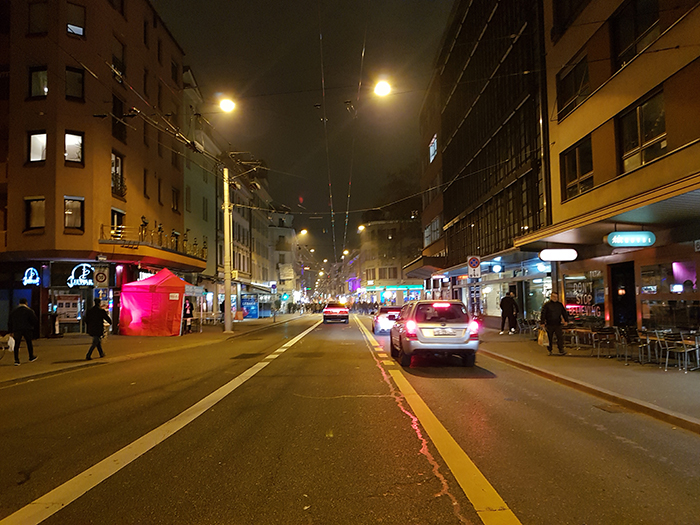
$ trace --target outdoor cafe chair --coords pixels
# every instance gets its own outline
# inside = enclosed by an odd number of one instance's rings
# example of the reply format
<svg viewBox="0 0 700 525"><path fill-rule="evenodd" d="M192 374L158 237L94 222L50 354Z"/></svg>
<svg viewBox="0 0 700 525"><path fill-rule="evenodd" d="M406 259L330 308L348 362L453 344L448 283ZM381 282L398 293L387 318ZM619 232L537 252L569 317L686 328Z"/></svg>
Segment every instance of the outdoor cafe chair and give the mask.
<svg viewBox="0 0 700 525"><path fill-rule="evenodd" d="M668 371L668 364L671 354L674 354L679 370L684 371L686 374L688 372L689 354L694 351L696 352L696 361L697 359L697 346L693 344L686 344L682 333L677 332L665 333L663 339L664 339L666 355L664 371Z"/></svg>
<svg viewBox="0 0 700 525"><path fill-rule="evenodd" d="M593 330L592 337L593 345L598 351L597 357L600 357L601 346L604 345L608 348L608 358L610 354L609 350L611 346L615 348L617 354L617 347L619 338L618 333L615 329L615 327L601 327Z"/></svg>

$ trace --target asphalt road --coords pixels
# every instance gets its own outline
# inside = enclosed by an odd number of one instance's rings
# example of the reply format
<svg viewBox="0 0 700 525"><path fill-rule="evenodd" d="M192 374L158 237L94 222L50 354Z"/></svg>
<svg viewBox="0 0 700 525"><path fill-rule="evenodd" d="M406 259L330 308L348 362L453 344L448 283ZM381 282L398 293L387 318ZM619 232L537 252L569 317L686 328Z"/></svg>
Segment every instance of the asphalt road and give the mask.
<svg viewBox="0 0 700 525"><path fill-rule="evenodd" d="M350 324L320 324L298 341L294 338L315 325L319 317L309 316L223 343L84 368L0 389L0 436L4 458L0 463L0 513L1 523L46 524L138 523L237 524L433 524L490 523L512 511L509 523L558 524L696 523L700 469L699 436L601 402L597 399L480 355L474 369L459 367L459 360L415 359L411 369L400 371L353 318ZM505 502L501 508L484 508L478 498L491 489ZM460 466L469 459L483 476L488 486ZM423 401L437 424L417 408ZM453 438L457 449L443 445Z"/></svg>

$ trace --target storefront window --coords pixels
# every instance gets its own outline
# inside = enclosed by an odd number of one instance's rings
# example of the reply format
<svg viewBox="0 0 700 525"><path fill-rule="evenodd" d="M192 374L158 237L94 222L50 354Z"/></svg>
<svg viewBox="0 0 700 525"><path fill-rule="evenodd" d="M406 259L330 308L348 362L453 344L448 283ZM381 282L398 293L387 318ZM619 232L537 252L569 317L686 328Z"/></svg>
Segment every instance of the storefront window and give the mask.
<svg viewBox="0 0 700 525"><path fill-rule="evenodd" d="M697 292L697 279L695 263L688 261L684 261L646 266L642 266L641 271L642 281L641 294L677 293L679 294Z"/></svg>
<svg viewBox="0 0 700 525"><path fill-rule="evenodd" d="M523 299L523 307L525 316L529 319L535 319L539 320L541 308L544 303L549 297L552 288L551 281L551 277L546 277L524 282L524 288L525 296Z"/></svg>
<svg viewBox="0 0 700 525"><path fill-rule="evenodd" d="M604 283L603 277L601 271L592 271L574 275L564 275L565 291L565 305L569 313L574 319L587 320L600 320L604 319L605 313L604 302L605 298Z"/></svg>
<svg viewBox="0 0 700 525"><path fill-rule="evenodd" d="M700 301L668 300L669 301L646 300L642 300L642 322L643 328L648 330L663 329L688 330L696 330L700 329Z"/></svg>

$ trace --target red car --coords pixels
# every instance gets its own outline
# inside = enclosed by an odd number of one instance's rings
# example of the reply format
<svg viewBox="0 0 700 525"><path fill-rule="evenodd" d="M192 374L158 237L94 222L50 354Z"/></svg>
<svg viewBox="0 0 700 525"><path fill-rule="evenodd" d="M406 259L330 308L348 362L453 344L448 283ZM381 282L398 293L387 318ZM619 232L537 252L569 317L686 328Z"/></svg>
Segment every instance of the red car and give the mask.
<svg viewBox="0 0 700 525"><path fill-rule="evenodd" d="M329 302L325 307L323 311L323 322L327 323L331 321L341 321L345 323L349 323L349 310L344 304L337 302Z"/></svg>

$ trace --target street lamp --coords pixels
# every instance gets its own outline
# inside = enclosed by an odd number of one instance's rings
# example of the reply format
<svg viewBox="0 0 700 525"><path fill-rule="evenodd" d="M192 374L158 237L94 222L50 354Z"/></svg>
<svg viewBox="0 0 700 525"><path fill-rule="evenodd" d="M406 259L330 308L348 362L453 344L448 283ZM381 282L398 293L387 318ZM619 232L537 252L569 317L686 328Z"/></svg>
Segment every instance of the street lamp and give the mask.
<svg viewBox="0 0 700 525"><path fill-rule="evenodd" d="M391 87L389 83L385 81L381 81L376 84L375 89L374 91L376 95L381 96L386 96L390 94L391 92Z"/></svg>
<svg viewBox="0 0 700 525"><path fill-rule="evenodd" d="M220 101L220 107L223 111L228 113L234 110L235 108L235 104L232 100L228 99L224 99Z"/></svg>

